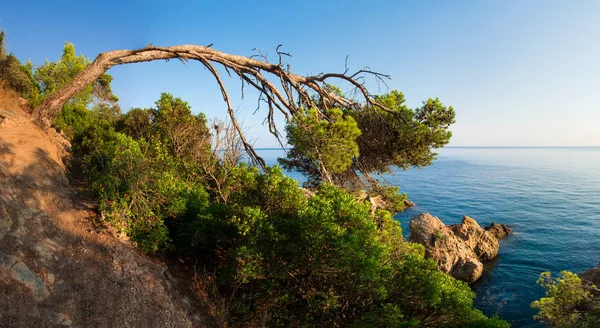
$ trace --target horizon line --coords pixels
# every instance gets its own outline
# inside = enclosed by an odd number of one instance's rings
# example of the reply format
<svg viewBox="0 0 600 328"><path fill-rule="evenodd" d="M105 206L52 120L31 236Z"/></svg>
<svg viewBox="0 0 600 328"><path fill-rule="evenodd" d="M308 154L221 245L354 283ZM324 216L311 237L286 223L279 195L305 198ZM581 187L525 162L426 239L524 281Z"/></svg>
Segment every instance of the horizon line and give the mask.
<svg viewBox="0 0 600 328"><path fill-rule="evenodd" d="M448 148L532 148L530 149L537 148L600 148L600 144L596 146L445 146L437 149ZM287 150L293 147L255 147L254 150L276 150L285 149Z"/></svg>

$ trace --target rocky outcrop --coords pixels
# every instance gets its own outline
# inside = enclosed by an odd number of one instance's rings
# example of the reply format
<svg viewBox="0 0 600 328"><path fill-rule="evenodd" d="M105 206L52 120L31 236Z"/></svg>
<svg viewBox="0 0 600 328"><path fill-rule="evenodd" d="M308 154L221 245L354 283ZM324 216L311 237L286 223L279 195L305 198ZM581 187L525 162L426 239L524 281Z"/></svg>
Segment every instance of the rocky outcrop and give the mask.
<svg viewBox="0 0 600 328"><path fill-rule="evenodd" d="M593 268L586 271L580 274L579 275L581 279L592 283L598 287L599 289L600 287L600 263L599 261L597 268Z"/></svg>
<svg viewBox="0 0 600 328"><path fill-rule="evenodd" d="M474 251L478 258L483 261L488 261L497 256L499 247L498 239L496 239L493 235L482 228L479 225L472 217L464 216L461 224L448 226L453 231L455 235L462 239L467 246Z"/></svg>
<svg viewBox="0 0 600 328"><path fill-rule="evenodd" d="M484 227L485 230L492 234L495 238L499 240L506 236L507 235L512 234L512 229L510 228L506 225L493 222L491 225Z"/></svg>
<svg viewBox="0 0 600 328"><path fill-rule="evenodd" d="M497 235L495 231L506 231L503 225L494 226L494 232L481 228L477 222L472 218L464 216L461 224L447 226L438 218L426 213L422 213L412 218L409 225L411 241L424 245L427 257L435 259L440 270L447 273L460 280L472 282L480 278L483 271L483 261L487 261L497 256L499 247Z"/></svg>
<svg viewBox="0 0 600 328"><path fill-rule="evenodd" d="M435 259L440 270L450 274L456 278L465 281L471 282L476 280L480 277L483 270L483 265L473 250L465 244L463 240L454 234L442 221L428 213L423 213L412 218L410 222L410 235L411 241L424 245L427 257Z"/></svg>
<svg viewBox="0 0 600 328"><path fill-rule="evenodd" d="M407 208L413 207L417 205L413 202L409 200L405 200L404 203L404 204L406 207Z"/></svg>

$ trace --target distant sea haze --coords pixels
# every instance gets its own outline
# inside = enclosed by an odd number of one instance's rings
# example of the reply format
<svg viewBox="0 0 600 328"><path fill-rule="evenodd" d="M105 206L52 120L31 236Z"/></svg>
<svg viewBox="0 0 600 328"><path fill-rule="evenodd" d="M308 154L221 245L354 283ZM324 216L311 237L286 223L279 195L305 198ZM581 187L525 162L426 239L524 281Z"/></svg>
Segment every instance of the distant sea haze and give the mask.
<svg viewBox="0 0 600 328"><path fill-rule="evenodd" d="M596 266L600 260L600 159L600 147L448 147L440 150L438 158L431 166L421 169L411 169L383 177L390 183L399 186L417 206L396 215L408 237L408 222L412 216L427 211L447 224L460 223L463 215L474 217L483 226L494 221L510 225L515 233L500 242L500 250L498 258L487 264L482 278L472 286L477 294L476 305L488 315L497 314L515 327L543 327L532 319L537 310L530 308L531 302L543 296L544 290L535 283L542 271L551 271L557 275L562 269L578 273ZM275 164L277 157L284 156L284 151L279 148L258 150L268 164ZM296 172L288 172L290 176L304 182L303 176Z"/></svg>

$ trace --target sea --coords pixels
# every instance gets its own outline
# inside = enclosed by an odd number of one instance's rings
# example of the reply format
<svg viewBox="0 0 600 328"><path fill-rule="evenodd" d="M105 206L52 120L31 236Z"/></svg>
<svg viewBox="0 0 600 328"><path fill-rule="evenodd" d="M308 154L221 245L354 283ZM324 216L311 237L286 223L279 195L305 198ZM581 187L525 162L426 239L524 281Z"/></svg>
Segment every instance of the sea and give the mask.
<svg viewBox="0 0 600 328"><path fill-rule="evenodd" d="M483 277L471 286L477 295L475 305L488 315L497 315L511 323L513 327L544 327L532 317L538 312L530 304L544 295L544 290L535 283L541 272L549 271L557 276L563 269L578 273L597 266L600 259L600 147L559 147L529 148L505 147L446 147L438 151L437 159L429 167L400 170L382 177L389 183L399 187L417 205L394 216L402 225L404 236L409 237L408 224L411 218L419 213L428 212L439 218L446 224L460 223L464 214L475 218L481 226L496 222L509 225L515 233L500 241L499 257L485 264ZM284 156L284 149L261 149L257 152L270 164L275 164L278 157ZM302 182L306 180L299 172L287 172L288 175Z"/></svg>

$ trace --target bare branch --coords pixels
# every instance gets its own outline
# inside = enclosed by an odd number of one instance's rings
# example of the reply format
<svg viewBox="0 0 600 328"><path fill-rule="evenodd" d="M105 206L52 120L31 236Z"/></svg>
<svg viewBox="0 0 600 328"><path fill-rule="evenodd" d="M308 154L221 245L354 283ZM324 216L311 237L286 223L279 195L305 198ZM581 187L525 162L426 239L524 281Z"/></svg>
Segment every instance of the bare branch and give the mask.
<svg viewBox="0 0 600 328"><path fill-rule="evenodd" d="M250 57L239 56L225 53L215 50L211 46L187 45L160 47L150 44L144 48L133 50L116 50L99 54L92 63L61 89L48 96L42 104L34 113L37 122L46 128L68 100L96 81L100 76L112 67L119 65L162 60L178 59L185 64L191 60L199 61L210 71L220 87L233 126L239 135L242 142L251 159L265 169L265 164L244 137L240 127L236 120L229 95L221 77L215 68L215 64L222 65L230 77L233 71L241 79L243 96L245 82L260 92L259 103L261 98L267 103L269 110L267 120L270 131L282 145L281 136L275 124L275 108L283 115L288 123L298 112L299 107L308 107L317 108L323 117L326 108L337 107L359 110L366 104L390 113L397 114L377 101L375 97L369 93L362 80L366 76L371 76L383 83L391 77L365 68L348 76L347 56L345 62L345 71L341 73L328 73L311 76L304 76L292 73L289 65L284 69L283 56L292 57L289 53L280 51L281 44L275 49L279 60L277 64L269 62L266 54L257 49L252 49L259 53ZM329 80L345 81L353 86L364 102L360 102L337 94L325 87ZM278 83L271 82L268 78L278 78ZM319 104L313 100L315 95L320 99ZM403 119L400 115L395 116Z"/></svg>

